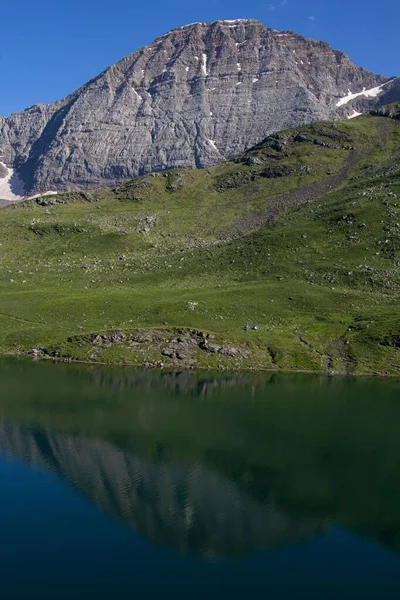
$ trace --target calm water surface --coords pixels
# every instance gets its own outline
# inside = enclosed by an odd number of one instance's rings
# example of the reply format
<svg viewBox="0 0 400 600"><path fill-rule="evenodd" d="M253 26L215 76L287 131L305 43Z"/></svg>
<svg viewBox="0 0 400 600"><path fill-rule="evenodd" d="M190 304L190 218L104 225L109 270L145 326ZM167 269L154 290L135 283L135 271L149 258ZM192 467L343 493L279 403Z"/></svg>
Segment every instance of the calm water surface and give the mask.
<svg viewBox="0 0 400 600"><path fill-rule="evenodd" d="M356 599L400 599L400 382L298 376L174 374L0 360L0 566L2 599L58 599L181 598Z"/></svg>

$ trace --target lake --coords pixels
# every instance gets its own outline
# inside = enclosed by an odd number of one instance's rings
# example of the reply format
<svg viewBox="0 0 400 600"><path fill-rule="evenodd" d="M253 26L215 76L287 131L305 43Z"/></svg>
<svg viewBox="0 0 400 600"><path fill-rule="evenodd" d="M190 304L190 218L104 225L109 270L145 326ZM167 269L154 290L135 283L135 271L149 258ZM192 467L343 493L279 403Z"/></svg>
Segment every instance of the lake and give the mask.
<svg viewBox="0 0 400 600"><path fill-rule="evenodd" d="M392 380L339 378L300 375L180 373L152 372L2 359L0 363L0 563L2 599L11 599L194 598L343 599L399 599L400 591L400 382Z"/></svg>

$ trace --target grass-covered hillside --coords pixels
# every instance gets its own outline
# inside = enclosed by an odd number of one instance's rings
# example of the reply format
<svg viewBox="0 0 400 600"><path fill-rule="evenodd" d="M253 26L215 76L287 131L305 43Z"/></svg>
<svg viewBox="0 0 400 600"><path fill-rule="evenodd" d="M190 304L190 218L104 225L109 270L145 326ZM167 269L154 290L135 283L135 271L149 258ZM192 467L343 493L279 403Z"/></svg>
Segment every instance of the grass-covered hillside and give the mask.
<svg viewBox="0 0 400 600"><path fill-rule="evenodd" d="M207 170L182 170L144 176L110 191L77 192L32 200L8 207L0 211L0 348L3 353L22 353L41 345L49 354L83 360L155 365L167 367L254 368L292 370L321 370L333 373L400 373L399 259L400 255L400 121L378 116L367 116L340 123L319 123L276 134L234 160Z"/></svg>

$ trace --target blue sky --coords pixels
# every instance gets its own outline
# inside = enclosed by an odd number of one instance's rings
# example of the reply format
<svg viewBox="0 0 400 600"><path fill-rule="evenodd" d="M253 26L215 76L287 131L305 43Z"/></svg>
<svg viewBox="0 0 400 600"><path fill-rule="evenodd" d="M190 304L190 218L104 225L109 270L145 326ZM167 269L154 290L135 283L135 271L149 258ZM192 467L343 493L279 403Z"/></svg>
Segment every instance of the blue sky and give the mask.
<svg viewBox="0 0 400 600"><path fill-rule="evenodd" d="M218 19L255 18L274 28L293 30L304 35L329 42L331 46L347 53L355 63L387 76L400 75L399 44L400 0L331 0L280 0L243 2L243 0L204 0L200 2L154 0L140 3L133 0L113 0L106 2L91 0L72 0L58 4L52 0L10 0L1 4L0 74L0 115L6 115L37 103L47 103L63 97L124 56L149 43L155 38L173 28L196 21L209 21Z"/></svg>

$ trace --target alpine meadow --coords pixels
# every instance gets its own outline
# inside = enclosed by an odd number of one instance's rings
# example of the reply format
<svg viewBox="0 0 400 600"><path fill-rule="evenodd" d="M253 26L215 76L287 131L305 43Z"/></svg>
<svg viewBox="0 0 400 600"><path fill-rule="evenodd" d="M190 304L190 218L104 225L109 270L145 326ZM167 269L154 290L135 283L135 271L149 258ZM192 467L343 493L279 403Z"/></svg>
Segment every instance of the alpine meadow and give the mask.
<svg viewBox="0 0 400 600"><path fill-rule="evenodd" d="M3 353L25 353L35 346L42 346L46 355L68 359L175 368L264 369L355 374L399 374L400 335L398 325L400 226L400 139L399 104L347 121L317 123L275 133L233 160L202 170L171 170L139 177L113 188L42 196L3 208L0 219L2 312L0 345Z"/></svg>

